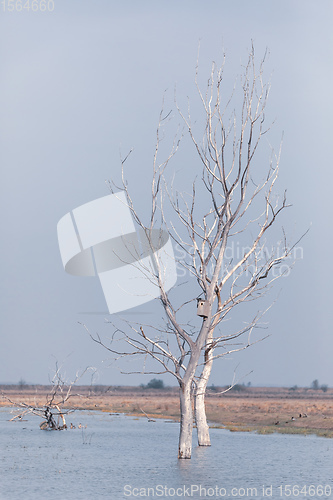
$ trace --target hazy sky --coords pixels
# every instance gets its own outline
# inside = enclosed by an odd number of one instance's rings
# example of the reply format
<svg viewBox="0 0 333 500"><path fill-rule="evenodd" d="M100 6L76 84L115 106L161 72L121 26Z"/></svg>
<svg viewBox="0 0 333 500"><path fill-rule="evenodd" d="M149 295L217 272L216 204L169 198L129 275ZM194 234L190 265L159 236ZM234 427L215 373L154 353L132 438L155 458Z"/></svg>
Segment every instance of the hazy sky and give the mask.
<svg viewBox="0 0 333 500"><path fill-rule="evenodd" d="M293 206L288 213L288 228L293 239L312 226L302 245L303 257L297 261L290 277L279 281L272 297L280 296L267 317L270 338L239 355L215 364L212 383L229 384L236 365L239 376L254 370L246 380L254 384L309 385L315 379L333 386L332 243L332 165L333 5L331 1L279 1L172 1L54 0L54 12L0 12L0 21L1 308L0 383L18 382L20 378L32 383L47 383L56 361L63 362L68 376L90 364L98 369L98 382L108 384L145 384L150 377L122 375L103 350L91 341L79 322L85 322L92 331L106 331L103 314L86 314L107 311L101 288L97 279L72 277L64 272L59 253L56 230L57 221L72 209L107 194L106 179L119 178L119 150L124 154L134 147L129 166L139 206L145 209L144 196L148 193L156 127L164 90L172 109L174 85L181 105L194 93L194 76L198 44L201 39L200 70L205 80L212 60L220 61L222 46L227 54L226 81L232 83L246 58L252 39L259 59L268 46L270 53L266 69L272 83L268 114L276 120L270 140L277 148L284 130L280 186L287 187L289 199ZM191 157L181 151L170 167L188 177L194 177L195 153ZM135 314L150 312L150 305L139 307ZM174 383L173 379L165 377L166 383Z"/></svg>

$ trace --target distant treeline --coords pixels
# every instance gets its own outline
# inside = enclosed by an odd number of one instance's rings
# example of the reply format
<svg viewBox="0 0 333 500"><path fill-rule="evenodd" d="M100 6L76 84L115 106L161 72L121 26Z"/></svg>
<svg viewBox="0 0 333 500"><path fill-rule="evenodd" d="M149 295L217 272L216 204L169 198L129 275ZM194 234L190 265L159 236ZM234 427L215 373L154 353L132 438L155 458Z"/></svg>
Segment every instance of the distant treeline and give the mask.
<svg viewBox="0 0 333 500"><path fill-rule="evenodd" d="M279 392L302 393L318 391L326 393L331 391L327 384L319 384L318 380L314 380L309 387L299 387L296 385L289 387L275 387L251 386L251 383L246 384L236 384L232 386L216 386L213 384L207 387L207 394L219 394L225 393L226 395L232 393L251 393L255 394L260 393L275 393ZM162 380L154 378L150 380L147 384L142 384L138 386L106 385L101 384L83 385L75 385L75 392L79 391L87 393L104 394L111 392L125 392L160 391L173 392L178 391L178 386L166 386ZM14 392L18 391L37 392L39 391L46 392L53 389L53 385L34 384L30 384L20 381L19 383L7 384L0 384L0 391L7 391ZM65 383L64 388L68 386Z"/></svg>

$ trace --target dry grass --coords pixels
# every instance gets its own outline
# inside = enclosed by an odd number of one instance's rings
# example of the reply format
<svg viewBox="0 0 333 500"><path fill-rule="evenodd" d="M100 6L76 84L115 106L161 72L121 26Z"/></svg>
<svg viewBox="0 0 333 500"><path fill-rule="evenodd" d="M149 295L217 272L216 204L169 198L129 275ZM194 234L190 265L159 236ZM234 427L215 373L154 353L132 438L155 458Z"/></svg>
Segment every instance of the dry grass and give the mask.
<svg viewBox="0 0 333 500"><path fill-rule="evenodd" d="M274 432L307 434L314 433L322 436L333 437L333 390L329 389L326 393L301 389L294 391L283 389L252 388L238 393L232 392L222 395L214 393L209 394L206 400L207 415L212 427L221 427L234 431L255 431L266 434ZM144 416L142 410L152 418L166 418L179 419L179 404L177 389L148 391L134 388L102 388L98 391L91 391L91 387L77 387L76 395L71 398L67 405L78 409L94 409L112 413L124 413L139 416ZM44 386L20 388L13 386L7 386L2 388L4 396L0 401L0 406L8 405L7 397L16 402L23 402L36 406L44 405L47 390Z"/></svg>

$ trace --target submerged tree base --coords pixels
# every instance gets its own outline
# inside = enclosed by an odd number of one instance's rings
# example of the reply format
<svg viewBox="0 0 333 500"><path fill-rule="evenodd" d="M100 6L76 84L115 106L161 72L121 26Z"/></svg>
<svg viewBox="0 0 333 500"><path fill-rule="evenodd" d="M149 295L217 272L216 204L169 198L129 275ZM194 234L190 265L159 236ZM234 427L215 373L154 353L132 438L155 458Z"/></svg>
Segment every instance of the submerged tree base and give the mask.
<svg viewBox="0 0 333 500"><path fill-rule="evenodd" d="M44 422L40 423L40 429L43 430L51 431L56 430L58 431L67 429L67 425L66 424L61 426L55 425L57 426L52 426L46 421L42 421Z"/></svg>

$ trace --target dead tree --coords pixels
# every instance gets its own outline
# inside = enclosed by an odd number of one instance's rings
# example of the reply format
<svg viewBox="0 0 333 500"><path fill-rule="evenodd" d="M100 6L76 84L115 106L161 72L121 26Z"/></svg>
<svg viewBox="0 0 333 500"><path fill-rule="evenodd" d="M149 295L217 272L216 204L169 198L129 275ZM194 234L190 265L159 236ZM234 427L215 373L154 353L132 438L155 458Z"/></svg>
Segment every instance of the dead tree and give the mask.
<svg viewBox="0 0 333 500"><path fill-rule="evenodd" d="M55 373L51 381L51 388L49 394L47 394L45 404L41 406L37 405L33 405L23 402L16 402L7 397L4 393L2 397L8 401L12 405L19 408L19 412L10 421L21 420L27 415L32 414L37 416L43 419L40 425L41 430L62 430L67 429L67 426L65 418L66 415L75 411L73 408L63 408L74 394L72 394L72 388L77 382L90 368L85 369L82 373L76 373L75 379L69 383L65 381L61 373L61 370L56 363L56 368Z"/></svg>
<svg viewBox="0 0 333 500"><path fill-rule="evenodd" d="M127 322L121 327L115 324L111 342L107 345L97 333L91 337L119 357L142 355L160 363L161 371L142 370L146 373L170 373L176 378L180 388L180 430L178 458L191 458L193 419L193 398L200 445L210 445L209 435L205 412L204 397L212 366L213 360L248 347L256 342L251 336L263 313L256 312L246 326L229 332L224 325L231 312L241 304L261 297L283 272L282 262L289 258L294 247L288 244L283 231L280 245L267 252L266 238L282 212L288 207L285 192L280 199L274 195L274 188L279 170L280 152L269 151L266 168L262 164L262 156L257 159L259 145L271 127L265 123L265 112L270 86L264 82L263 73L265 57L256 65L253 45L240 81L240 101L237 85L230 97L223 94L223 64L219 69L213 64L205 93L201 91L198 82L198 64L195 81L203 113L193 125L190 110L185 114L177 107L195 149L201 173L201 182L193 181L190 194L178 193L168 179L166 167L177 151L181 136L176 136L169 156L162 163L158 162L161 133L165 120L162 109L159 122L153 168L151 199L151 214L147 222L139 215L129 190L124 171L125 159L122 163L122 186L115 187L124 191L134 220L140 229L151 251L154 261L151 267L142 267L142 274L157 285L160 295L160 303L165 315L165 323L161 326ZM165 285L167 271L157 253L156 231L167 232L186 257L177 260L177 266L185 270L187 278L178 282L178 287L184 285L181 293L167 291ZM244 250L231 258L227 257L228 243L238 237L244 243ZM191 320L196 316L197 298L202 299L204 311L199 324ZM188 276L196 279L197 289L192 279L186 284Z"/></svg>

